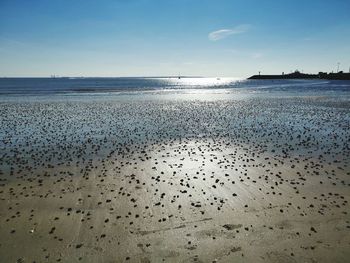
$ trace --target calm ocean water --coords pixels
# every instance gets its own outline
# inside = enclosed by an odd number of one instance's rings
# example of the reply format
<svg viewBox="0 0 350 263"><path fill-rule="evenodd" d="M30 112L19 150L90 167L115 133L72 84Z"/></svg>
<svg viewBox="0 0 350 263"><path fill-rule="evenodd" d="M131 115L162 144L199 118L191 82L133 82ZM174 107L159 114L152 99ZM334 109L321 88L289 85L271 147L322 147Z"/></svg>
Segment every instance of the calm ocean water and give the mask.
<svg viewBox="0 0 350 263"><path fill-rule="evenodd" d="M115 96L122 95L163 94L171 95L172 94L243 94L284 95L301 96L306 95L333 96L346 97L350 96L350 81L309 80L240 80L232 78L127 78L0 78L0 98L11 97L51 96L88 95L110 95Z"/></svg>

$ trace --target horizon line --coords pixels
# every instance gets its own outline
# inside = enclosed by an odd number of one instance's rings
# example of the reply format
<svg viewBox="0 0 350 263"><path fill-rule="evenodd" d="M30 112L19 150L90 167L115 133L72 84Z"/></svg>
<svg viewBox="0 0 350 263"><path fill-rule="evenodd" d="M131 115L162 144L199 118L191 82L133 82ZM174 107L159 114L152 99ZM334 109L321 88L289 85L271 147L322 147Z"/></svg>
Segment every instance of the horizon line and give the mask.
<svg viewBox="0 0 350 263"><path fill-rule="evenodd" d="M187 75L183 75L155 76L65 76L53 75L51 76L0 76L1 79L20 78L43 78L56 79L79 78L83 79L84 78L230 78L243 79L246 77L240 77L234 76L236 77L230 76L203 76L193 75L195 76Z"/></svg>

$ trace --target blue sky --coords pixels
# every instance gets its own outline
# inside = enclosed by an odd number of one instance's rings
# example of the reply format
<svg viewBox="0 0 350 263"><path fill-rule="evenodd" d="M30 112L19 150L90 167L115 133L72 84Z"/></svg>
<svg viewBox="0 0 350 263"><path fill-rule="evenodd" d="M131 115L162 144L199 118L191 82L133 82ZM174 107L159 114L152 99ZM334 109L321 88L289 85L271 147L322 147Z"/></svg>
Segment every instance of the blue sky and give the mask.
<svg viewBox="0 0 350 263"><path fill-rule="evenodd" d="M252 0L110 0L106 1L50 0L0 0L0 76L49 76L53 74L64 76L148 76L185 75L246 77L260 71L264 73L279 73L299 69L305 72L336 71L338 61L342 70L348 71L350 66L350 0L344 0L296 0L292 1Z"/></svg>

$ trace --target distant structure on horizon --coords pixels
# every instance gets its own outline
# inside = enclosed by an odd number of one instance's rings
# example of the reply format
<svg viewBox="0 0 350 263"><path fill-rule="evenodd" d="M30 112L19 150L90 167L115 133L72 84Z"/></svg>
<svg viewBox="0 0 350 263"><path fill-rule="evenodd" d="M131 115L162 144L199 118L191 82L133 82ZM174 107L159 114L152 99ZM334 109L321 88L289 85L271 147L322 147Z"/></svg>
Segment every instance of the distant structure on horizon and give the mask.
<svg viewBox="0 0 350 263"><path fill-rule="evenodd" d="M249 79L318 79L337 80L350 80L350 71L349 73L345 73L342 71L340 71L336 73L331 72L333 73L320 72L317 74L309 74L301 73L300 71L296 70L295 72L288 74L284 74L284 72L283 71L281 75L261 75L259 70L259 75L254 75L248 78Z"/></svg>

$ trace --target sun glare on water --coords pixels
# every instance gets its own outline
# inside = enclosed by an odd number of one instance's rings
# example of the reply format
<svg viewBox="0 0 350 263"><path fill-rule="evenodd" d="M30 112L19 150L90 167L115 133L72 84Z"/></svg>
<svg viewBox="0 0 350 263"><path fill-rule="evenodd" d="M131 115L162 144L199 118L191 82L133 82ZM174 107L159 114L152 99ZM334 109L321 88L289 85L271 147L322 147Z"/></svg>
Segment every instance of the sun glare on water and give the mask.
<svg viewBox="0 0 350 263"><path fill-rule="evenodd" d="M197 88L201 88L199 87L206 88L211 87L226 86L232 83L236 82L240 80L239 78L184 78L180 77L178 78L169 78L168 81L174 84L174 86L190 87Z"/></svg>

